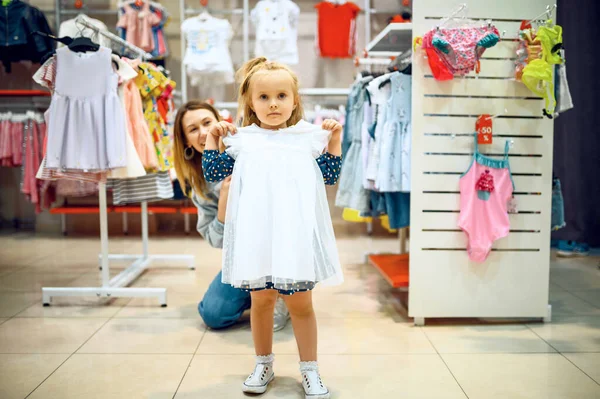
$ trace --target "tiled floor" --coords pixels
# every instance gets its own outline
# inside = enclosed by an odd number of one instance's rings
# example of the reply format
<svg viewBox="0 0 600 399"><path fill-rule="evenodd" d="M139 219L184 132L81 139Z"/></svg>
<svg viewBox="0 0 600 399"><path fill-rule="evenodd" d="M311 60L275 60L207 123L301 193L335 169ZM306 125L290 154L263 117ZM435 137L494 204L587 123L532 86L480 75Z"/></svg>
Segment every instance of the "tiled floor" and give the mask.
<svg viewBox="0 0 600 399"><path fill-rule="evenodd" d="M226 331L208 331L197 313L197 303L220 267L220 251L211 249L198 236L151 239L153 253L195 253L197 270L160 265L141 276L133 286L167 287L169 306L161 309L153 299L55 298L51 307L41 307L42 286L92 286L98 283L97 255L98 239L53 238L19 235L11 237L0 235L0 398L86 399L183 398L244 398L239 386L253 366L253 348L247 314L238 325ZM338 241L347 282L339 287L317 289L314 294L319 326L319 350L322 375L336 399L400 398L543 399L600 399L600 274L598 258L552 261L550 300L553 306L553 322L547 325L537 322L485 322L481 320L433 320L425 327L414 327L403 306L407 293L391 290L372 267L361 264L364 253L397 248L397 241L385 239L345 238ZM276 379L264 398L303 398L297 367L297 348L290 325L275 335ZM142 250L138 239L132 238L111 240L112 252L131 253Z"/></svg>

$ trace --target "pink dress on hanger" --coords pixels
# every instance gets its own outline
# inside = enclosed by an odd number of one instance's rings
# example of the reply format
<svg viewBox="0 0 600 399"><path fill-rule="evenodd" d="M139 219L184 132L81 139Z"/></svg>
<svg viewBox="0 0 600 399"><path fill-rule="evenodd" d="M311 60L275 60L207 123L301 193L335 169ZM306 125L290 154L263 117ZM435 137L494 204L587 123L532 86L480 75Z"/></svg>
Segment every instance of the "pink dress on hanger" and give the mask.
<svg viewBox="0 0 600 399"><path fill-rule="evenodd" d="M156 25L160 23L160 17L151 11L149 2L144 2L139 11L130 5L125 5L123 8L124 12L117 23L117 27L126 29L126 41L148 52L154 51L154 43L152 30L152 26Z"/></svg>

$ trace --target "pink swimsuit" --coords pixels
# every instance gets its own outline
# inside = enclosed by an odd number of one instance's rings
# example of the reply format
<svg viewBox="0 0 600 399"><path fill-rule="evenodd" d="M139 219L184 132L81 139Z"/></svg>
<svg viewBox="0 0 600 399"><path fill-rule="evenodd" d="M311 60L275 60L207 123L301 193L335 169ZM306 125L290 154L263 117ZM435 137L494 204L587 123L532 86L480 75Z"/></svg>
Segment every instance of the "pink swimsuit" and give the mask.
<svg viewBox="0 0 600 399"><path fill-rule="evenodd" d="M475 138L475 152L470 168L460 177L460 213L458 225L466 234L468 239L467 248L468 255L471 260L478 262L484 262L491 251L492 245L495 241L508 235L510 227L507 205L513 194L514 184L512 180L508 158L508 141L505 147L504 159L493 159L482 154L478 151L477 138Z"/></svg>
<svg viewBox="0 0 600 399"><path fill-rule="evenodd" d="M477 28L473 27L461 28L442 28L431 31L432 35L431 40L432 45L437 49L438 53L446 67L455 75L463 75L467 74L475 69L479 72L478 68L476 69L479 60L487 48L492 47L498 43L499 39L499 33L496 27L491 26Z"/></svg>

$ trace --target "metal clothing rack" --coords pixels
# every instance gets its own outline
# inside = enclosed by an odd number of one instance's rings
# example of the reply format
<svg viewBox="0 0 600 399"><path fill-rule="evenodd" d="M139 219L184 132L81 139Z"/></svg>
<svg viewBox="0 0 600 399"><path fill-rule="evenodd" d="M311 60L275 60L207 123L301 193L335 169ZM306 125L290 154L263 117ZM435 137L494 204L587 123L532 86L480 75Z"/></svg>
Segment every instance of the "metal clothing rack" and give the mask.
<svg viewBox="0 0 600 399"><path fill-rule="evenodd" d="M128 287L138 276L148 269L153 261L183 261L187 263L189 269L195 270L195 257L191 255L149 255L148 223L148 205L146 201L141 202L142 242L142 254L133 255L125 254L109 254L108 247L109 242L108 233L106 183L99 183L99 205L101 253L99 257L102 285L98 287L42 287L43 306L49 306L53 297L64 296L88 296L109 297L156 297L163 308L167 305L166 288L134 288ZM111 33L102 31L86 20L84 16L77 16L76 22L94 30L110 40L126 48L140 58L144 60L151 58L151 55ZM111 279L110 275L110 260L133 261L126 269Z"/></svg>

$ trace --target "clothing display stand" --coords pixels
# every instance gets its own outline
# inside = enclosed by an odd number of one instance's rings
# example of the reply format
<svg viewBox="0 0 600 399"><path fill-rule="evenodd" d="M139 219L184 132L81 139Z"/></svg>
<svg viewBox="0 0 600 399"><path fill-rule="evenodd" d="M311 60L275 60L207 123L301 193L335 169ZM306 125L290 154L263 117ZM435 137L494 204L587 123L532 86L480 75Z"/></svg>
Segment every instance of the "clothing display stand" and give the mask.
<svg viewBox="0 0 600 399"><path fill-rule="evenodd" d="M485 51L481 60L481 73L442 82L433 79L431 70L420 48L414 54L412 74L412 97L411 216L409 314L417 325L423 325L426 318L540 318L550 322L549 287L553 136L553 121L542 116L544 101L536 96L522 83L514 79L514 59L518 44L518 34L522 20L528 20L545 9L547 2L542 0L511 0L501 1L482 0L469 2L466 16L483 20L491 19L500 32L508 32L499 43ZM481 151L496 157L503 154L506 140L515 141L508 156L514 180L518 214L510 214L510 234L506 237L494 242L492 252L482 264L470 261L466 250L467 236L458 226L460 206L459 179L472 162L474 149L473 138L476 118L481 114L500 115L493 123L493 144L480 147ZM431 0L418 0L413 4L413 37L421 36L433 28L439 19L451 15L456 4Z"/></svg>
<svg viewBox="0 0 600 399"><path fill-rule="evenodd" d="M391 23L382 30L373 40L368 42L364 52L365 58L355 58L355 66L363 65L367 66L368 71L371 65L378 65L382 66L389 65L392 59L400 55L411 48L412 38L412 23ZM377 269L385 280L394 288L406 288L409 284L409 255L407 251L407 245L408 227L398 229L399 243L399 252L395 253L383 252L368 252L364 254L364 262L369 264ZM367 233L370 235L373 229L371 220L367 224Z"/></svg>
<svg viewBox="0 0 600 399"><path fill-rule="evenodd" d="M42 287L43 306L50 306L52 297L65 296L88 296L109 297L156 297L163 308L167 305L166 288L136 288L126 287L147 269L153 261L185 261L190 269L194 270L195 259L194 255L149 255L148 223L148 206L146 200L141 203L142 237L142 255L116 254L109 254L108 249L109 240L108 234L106 183L99 183L99 196L101 253L99 256L102 286L98 287ZM108 39L126 48L144 60L151 58L150 54L109 32L104 32L87 22L83 16L78 16L76 22L88 28L93 29ZM110 260L133 260L132 264L123 271L112 278L110 276Z"/></svg>

